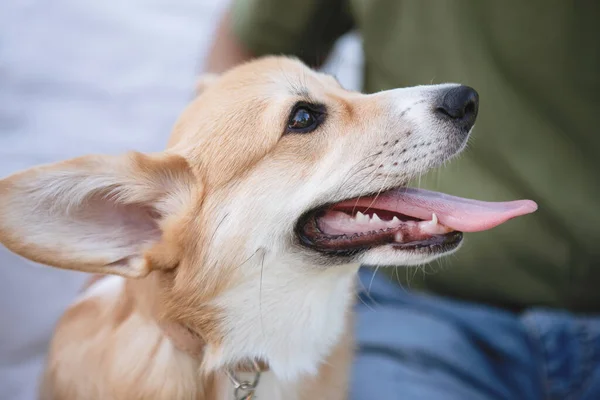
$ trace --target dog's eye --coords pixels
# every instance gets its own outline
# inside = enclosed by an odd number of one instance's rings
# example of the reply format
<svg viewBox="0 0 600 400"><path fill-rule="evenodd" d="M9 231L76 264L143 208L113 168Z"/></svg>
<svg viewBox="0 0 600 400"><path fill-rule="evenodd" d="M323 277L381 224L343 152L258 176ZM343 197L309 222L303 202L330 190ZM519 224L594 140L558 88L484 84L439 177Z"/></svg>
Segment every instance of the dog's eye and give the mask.
<svg viewBox="0 0 600 400"><path fill-rule="evenodd" d="M295 113L291 120L288 126L291 130L305 129L309 127L315 123L315 118L310 111L304 108L299 108Z"/></svg>
<svg viewBox="0 0 600 400"><path fill-rule="evenodd" d="M323 112L316 111L307 105L297 105L291 112L287 127L287 133L308 133L314 131L322 120Z"/></svg>

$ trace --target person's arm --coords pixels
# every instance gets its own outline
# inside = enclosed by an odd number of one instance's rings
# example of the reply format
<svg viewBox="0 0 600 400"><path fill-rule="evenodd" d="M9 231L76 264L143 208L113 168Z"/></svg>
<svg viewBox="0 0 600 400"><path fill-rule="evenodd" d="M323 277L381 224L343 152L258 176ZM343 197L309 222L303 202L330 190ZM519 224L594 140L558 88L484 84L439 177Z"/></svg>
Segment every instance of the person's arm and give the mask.
<svg viewBox="0 0 600 400"><path fill-rule="evenodd" d="M331 50L336 39L351 29L353 25L346 0L297 1L287 0L234 0L219 24L205 65L205 73L220 73L238 64L259 56L270 54L291 55L298 57L311 66L318 67L323 63Z"/></svg>
<svg viewBox="0 0 600 400"><path fill-rule="evenodd" d="M204 67L205 72L210 73L221 73L234 66L254 58L254 56L241 42L234 33L231 24L231 20L230 11L227 11L219 23L215 32L214 39L207 57L206 63Z"/></svg>

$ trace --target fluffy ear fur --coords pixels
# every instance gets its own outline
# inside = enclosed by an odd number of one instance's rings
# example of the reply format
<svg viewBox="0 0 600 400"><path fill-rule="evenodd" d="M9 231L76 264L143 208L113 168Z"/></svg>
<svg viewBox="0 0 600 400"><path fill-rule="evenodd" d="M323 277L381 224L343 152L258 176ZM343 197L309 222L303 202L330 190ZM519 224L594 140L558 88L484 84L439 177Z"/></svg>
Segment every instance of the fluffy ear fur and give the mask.
<svg viewBox="0 0 600 400"><path fill-rule="evenodd" d="M184 210L195 205L202 187L182 157L167 154L151 155L131 153L121 156L87 156L50 165L33 168L0 180L0 242L12 251L36 262L57 267L104 274L114 274L130 277L146 276L155 266L147 255L152 247L164 248L163 233L170 220L182 214Z"/></svg>

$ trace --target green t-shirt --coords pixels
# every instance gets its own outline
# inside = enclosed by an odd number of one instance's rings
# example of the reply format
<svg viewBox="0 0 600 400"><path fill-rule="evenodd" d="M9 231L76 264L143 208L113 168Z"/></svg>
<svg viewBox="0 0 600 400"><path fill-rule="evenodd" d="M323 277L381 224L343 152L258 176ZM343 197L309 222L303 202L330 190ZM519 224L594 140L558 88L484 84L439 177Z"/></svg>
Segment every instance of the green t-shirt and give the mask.
<svg viewBox="0 0 600 400"><path fill-rule="evenodd" d="M421 181L421 186L460 196L495 201L528 198L538 202L539 210L534 214L516 219L490 231L466 235L465 245L458 253L420 270L412 269L388 270L388 276L404 284L445 295L518 309L530 306L562 307L577 311L600 311L600 182L600 127L595 115L600 108L600 2L568 0L489 1L481 0L323 0L319 1L237 0L232 12L234 34L255 54L295 54L310 63L323 58L338 37L355 27L362 35L365 58L364 80L366 92L420 84L458 82L477 88L481 100L479 117L468 150L445 168L431 173Z"/></svg>

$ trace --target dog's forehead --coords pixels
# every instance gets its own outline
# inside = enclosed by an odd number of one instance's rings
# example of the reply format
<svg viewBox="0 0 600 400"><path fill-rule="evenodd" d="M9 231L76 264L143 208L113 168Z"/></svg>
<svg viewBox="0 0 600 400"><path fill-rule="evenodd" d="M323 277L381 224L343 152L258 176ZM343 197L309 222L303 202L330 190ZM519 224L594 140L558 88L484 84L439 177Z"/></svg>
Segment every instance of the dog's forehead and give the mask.
<svg viewBox="0 0 600 400"><path fill-rule="evenodd" d="M203 167L222 182L230 179L241 171L245 171L275 148L284 133L285 125L294 104L298 101L313 101L319 103L325 103L334 98L328 95L338 93L343 96L343 90L335 79L331 76L313 71L297 60L279 57L268 57L235 68L221 76L193 101L178 121L174 129L169 146L188 159L192 166Z"/></svg>
<svg viewBox="0 0 600 400"><path fill-rule="evenodd" d="M323 94L329 90L337 90L341 88L337 80L332 76L312 70L298 60L284 57L267 57L237 67L222 76L219 83L221 95L230 91L242 91L253 92L257 95L262 95L266 97L274 97L279 95L308 97L306 96Z"/></svg>

